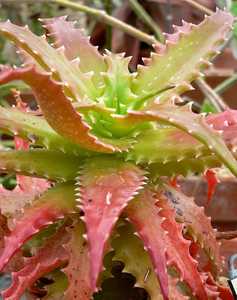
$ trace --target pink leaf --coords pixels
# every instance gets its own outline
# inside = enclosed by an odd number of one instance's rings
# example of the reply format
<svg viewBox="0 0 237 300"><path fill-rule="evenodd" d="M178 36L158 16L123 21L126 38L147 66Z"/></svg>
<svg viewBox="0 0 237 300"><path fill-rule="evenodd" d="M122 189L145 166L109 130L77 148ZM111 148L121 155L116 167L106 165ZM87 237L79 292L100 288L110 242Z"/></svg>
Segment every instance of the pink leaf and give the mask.
<svg viewBox="0 0 237 300"><path fill-rule="evenodd" d="M25 289L30 287L37 279L57 268L67 261L68 257L63 245L65 243L68 241L68 234L65 230L65 227L63 227L58 230L58 232L48 239L42 248L40 248L34 256L29 258L26 258L24 266L20 271L12 273L12 283L9 288L2 292L3 299L8 300L15 300L20 299L20 296L24 293Z"/></svg>
<svg viewBox="0 0 237 300"><path fill-rule="evenodd" d="M81 196L81 207L85 214L84 218L86 225L90 252L91 264L91 282L94 289L96 288L96 283L102 266L102 262L107 240L112 230L122 211L137 192L144 184L144 172L137 167L129 163L125 163L114 158L96 158L88 160L83 169L79 180Z"/></svg>
<svg viewBox="0 0 237 300"><path fill-rule="evenodd" d="M188 230L189 235L190 234L194 241L197 241L199 245L203 248L210 258L215 267L215 273L222 268L222 262L220 254L220 248L217 240L216 239L216 234L212 226L210 218L206 216L203 207L199 207L195 204L194 199L185 195L181 192L171 187L167 186L161 191L159 197L168 200L170 206L174 208L176 212L176 219L180 222L184 223Z"/></svg>
<svg viewBox="0 0 237 300"><path fill-rule="evenodd" d="M50 19L46 19L42 20L46 28L49 32L50 37L54 38L54 46L57 48L64 47L64 52L66 56L69 60L73 60L78 58L78 62L80 66L81 71L85 73L92 71L95 73L94 79L98 84L98 79L100 82L102 77L100 73L106 71L106 65L104 61L103 57L99 52L96 47L92 46L90 42L88 37L84 35L81 29L75 27L75 22L66 21L66 17L63 16Z"/></svg>
<svg viewBox="0 0 237 300"><path fill-rule="evenodd" d="M192 258L190 254L190 241L184 239L182 232L183 230L183 226L175 221L175 213L166 200L160 198L156 204L161 210L159 214L164 220L162 226L166 233L167 243L167 249L168 265L173 266L178 270L181 281L185 281L190 287L194 296L195 295L201 299L207 299L206 292L202 280L201 276L198 270L197 261Z"/></svg>
<svg viewBox="0 0 237 300"><path fill-rule="evenodd" d="M74 188L73 184L69 182L69 183L58 184L57 186L53 188L48 191L36 201L35 201L33 206L25 210L23 217L17 220L14 228L9 235L5 237L4 248L0 256L0 271L5 267L12 256L20 249L23 244L35 234L39 232L43 228L47 226L57 220L64 217L65 214L73 213L74 209L75 200L74 195Z"/></svg>
<svg viewBox="0 0 237 300"><path fill-rule="evenodd" d="M162 292L165 299L169 299L168 281L166 265L174 267L178 270L182 281L183 279L190 287L193 293L202 299L207 299L205 288L204 288L200 274L197 268L197 263L191 256L189 251L190 243L189 241L184 239L182 232L183 227L175 222L175 213L170 207L167 201L160 199L158 194L154 196L151 191L147 191L137 198L132 202L131 202L126 210L128 217L135 227L149 252L153 262L155 270L159 279Z"/></svg>
<svg viewBox="0 0 237 300"><path fill-rule="evenodd" d="M155 204L156 200L152 191L147 189L143 192L135 199L129 204L126 210L126 214L131 222L133 223L140 237L143 241L145 246L151 257L157 277L158 277L162 293L165 300L169 300L168 277L166 266L166 253L167 243L164 231L161 225L162 223L162 218L160 218L158 214L160 210Z"/></svg>
<svg viewBox="0 0 237 300"><path fill-rule="evenodd" d="M69 242L64 246L69 256L69 262L68 266L64 269L64 273L66 274L68 278L69 284L68 288L65 293L65 299L82 300L86 300L91 299L93 293L93 289L91 288L90 279L91 272L90 267L89 257L88 246L86 242L83 237L84 232L84 227L81 221L72 225L69 232L70 234L70 238Z"/></svg>

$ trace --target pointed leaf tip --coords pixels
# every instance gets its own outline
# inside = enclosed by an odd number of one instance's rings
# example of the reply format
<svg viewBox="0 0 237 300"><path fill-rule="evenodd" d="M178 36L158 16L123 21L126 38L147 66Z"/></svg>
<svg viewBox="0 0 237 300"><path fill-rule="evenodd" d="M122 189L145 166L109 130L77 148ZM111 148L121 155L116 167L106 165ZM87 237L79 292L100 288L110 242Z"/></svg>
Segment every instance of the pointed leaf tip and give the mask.
<svg viewBox="0 0 237 300"><path fill-rule="evenodd" d="M159 210L155 203L156 203L156 199L154 198L154 194L152 190L146 188L140 195L130 202L125 212L129 220L135 227L135 229L138 233L144 244L148 250L147 250L150 255L157 278L158 278L162 294L164 299L168 300L169 298L168 277L166 265L167 264L166 257L166 250L167 244L164 232L161 225L163 221L158 216Z"/></svg>
<svg viewBox="0 0 237 300"><path fill-rule="evenodd" d="M67 57L70 61L78 58L78 64L83 72L86 73L93 71L94 73L93 79L98 86L101 82L102 77L100 73L106 71L106 65L103 57L95 47L89 42L89 38L84 35L81 29L75 27L73 22L67 21L65 17L56 17L51 19L43 19L42 21L49 33L50 37L54 39L54 44L56 48L64 46L64 52Z"/></svg>
<svg viewBox="0 0 237 300"><path fill-rule="evenodd" d="M189 83L197 78L199 72L208 66L208 61L214 57L218 52L220 44L222 44L227 34L230 30L234 19L230 13L220 10L205 18L199 25L189 24L185 22L181 27L177 26L175 33L168 36L165 46L160 47L155 51L158 53L152 53L150 63L145 66L139 66L137 75L133 83L133 92L139 95L143 94L148 95L159 90L161 90L170 85L174 85L175 88L164 93L161 96L149 98L146 102L148 108L157 104L156 100L163 102L168 100L174 95L180 94L190 89Z"/></svg>
<svg viewBox="0 0 237 300"><path fill-rule="evenodd" d="M109 236L113 228L121 213L128 203L143 186L145 181L144 172L134 165L110 158L95 158L87 161L81 171L81 175L79 177L79 183L81 187L80 191L81 195L80 199L80 203L85 214L84 218L86 226L89 246L91 265L91 280L93 288L95 289L98 277L102 267L102 262L104 253Z"/></svg>

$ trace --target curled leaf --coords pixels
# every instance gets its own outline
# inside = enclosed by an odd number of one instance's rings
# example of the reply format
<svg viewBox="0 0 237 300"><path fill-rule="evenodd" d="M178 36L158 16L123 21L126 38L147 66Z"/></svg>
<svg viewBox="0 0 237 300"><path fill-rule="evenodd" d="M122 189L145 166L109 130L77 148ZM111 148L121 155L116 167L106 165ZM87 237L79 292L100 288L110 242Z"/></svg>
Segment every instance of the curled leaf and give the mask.
<svg viewBox="0 0 237 300"><path fill-rule="evenodd" d="M197 261L192 258L190 254L190 242L183 237L183 226L177 223L175 219L175 213L166 200L162 199L157 196L158 202L157 200L156 205L161 209L159 214L163 219L162 228L166 231L167 247L168 265L174 267L178 270L180 279L189 285L188 286L192 289L192 294L196 296L201 299L207 299L205 287L202 280L201 275L198 270L198 265Z"/></svg>
<svg viewBox="0 0 237 300"><path fill-rule="evenodd" d="M168 202L160 198L159 195L146 191L140 196L131 202L126 210L126 213L129 219L134 225L145 245L152 259L155 271L158 277L163 295L165 299L169 298L167 266L176 268L179 273L179 277L189 285L193 293L202 299L206 299L207 297L205 289L202 282L201 276L197 268L197 263L191 256L189 251L190 241L185 240L182 234L182 226L175 221L175 213L168 204Z"/></svg>
<svg viewBox="0 0 237 300"><path fill-rule="evenodd" d="M57 220L63 218L67 214L74 212L75 208L74 188L72 182L60 184L49 190L44 194L37 200L36 200L32 206L25 210L24 215L18 220L17 220L14 228L9 235L5 237L4 248L0 254L0 270L2 270L7 264L9 260L20 248L23 244L35 234L39 232L43 228L51 224Z"/></svg>
<svg viewBox="0 0 237 300"><path fill-rule="evenodd" d="M25 260L24 267L20 270L16 272L12 273L12 281L11 286L1 293L5 300L13 300L20 299L26 288L31 286L38 279L44 275L59 267L67 261L68 257L66 252L63 246L63 244L67 242L68 238L68 234L65 230L65 227L63 226L51 237L47 240L43 247L39 249L35 255Z"/></svg>

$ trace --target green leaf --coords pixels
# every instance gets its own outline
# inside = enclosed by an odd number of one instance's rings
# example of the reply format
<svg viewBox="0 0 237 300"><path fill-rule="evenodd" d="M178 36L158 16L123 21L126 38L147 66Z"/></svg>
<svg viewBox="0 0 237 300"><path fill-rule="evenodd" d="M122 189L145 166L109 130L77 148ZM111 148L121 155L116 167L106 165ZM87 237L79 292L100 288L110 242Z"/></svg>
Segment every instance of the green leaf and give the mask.
<svg viewBox="0 0 237 300"><path fill-rule="evenodd" d="M158 105L156 110L152 110L142 113L130 112L128 118L129 122L133 122L151 121L155 121L159 124L168 124L176 127L186 132L192 136L205 145L211 151L209 152L215 153L217 158L227 166L234 175L237 175L237 162L232 154L226 145L222 136L222 131L220 132L217 130L212 129L214 125L208 125L208 124L202 114L196 114L192 112L190 105L180 106L180 107L173 104L165 103Z"/></svg>
<svg viewBox="0 0 237 300"><path fill-rule="evenodd" d="M202 69L208 65L208 61L217 53L219 45L223 42L226 35L230 30L233 22L233 17L227 12L218 10L218 11L210 16L206 17L204 21L198 25L192 25L185 22L184 21L181 27L175 26L175 33L167 36L166 46L160 45L156 46L156 53L152 53L150 60L146 61L146 66L139 66L137 75L133 84L133 92L141 97L156 91L161 90L166 87L172 85L176 86L175 88L160 95L157 99L162 102L167 100L173 96L190 89L189 83L199 76ZM152 97L148 103L148 107L152 106L155 100Z"/></svg>
<svg viewBox="0 0 237 300"><path fill-rule="evenodd" d="M0 170L7 172L14 172L25 175L46 178L53 180L73 180L77 175L78 170L81 165L81 160L79 157L66 154L61 152L45 150L41 150L35 149L36 150L22 151L18 150L0 151Z"/></svg>
<svg viewBox="0 0 237 300"><path fill-rule="evenodd" d="M113 259L115 261L122 261L125 265L123 272L127 272L130 273L136 277L136 286L143 288L148 292L152 300L162 300L163 298L161 294L159 284L151 262L150 258L148 254L144 249L142 241L135 235L130 225L128 224L122 226L117 229L119 236L115 238L112 242L112 246L115 251Z"/></svg>
<svg viewBox="0 0 237 300"><path fill-rule="evenodd" d="M154 129L146 130L142 131L137 138L137 142L133 145L132 149L126 154L126 159L136 161L136 163L161 163L165 164L169 162L179 162L183 160L199 157L201 157L204 155L210 154L210 152L207 147L206 147L190 135L185 133L178 129L173 127L161 126Z"/></svg>
<svg viewBox="0 0 237 300"><path fill-rule="evenodd" d="M86 151L81 148L77 145L72 143L59 135L54 131L42 117L32 115L31 113L22 112L16 109L0 107L0 128L8 133L19 136L23 138L29 139L35 145L39 146L43 146L51 150L58 150L64 152L70 153L75 155L86 156Z"/></svg>
<svg viewBox="0 0 237 300"><path fill-rule="evenodd" d="M150 115L154 116L155 119L167 121L171 124L185 131L207 146L207 147L211 152L215 153L218 158L227 166L234 175L237 175L237 162L232 154L227 147L222 137L222 133L214 130L207 124L203 116L193 113L184 106L179 109L177 107L167 106L168 107L162 106L164 107L160 107L159 111L154 112L154 111L149 112Z"/></svg>
<svg viewBox="0 0 237 300"><path fill-rule="evenodd" d="M188 159L184 159L178 162L179 161L173 161L157 163L151 164L149 167L149 172L153 180L157 180L160 176L167 176L172 177L178 175L188 176L195 175L200 175L206 171L207 169L220 167L223 165L215 155L209 155L211 156L206 156Z"/></svg>
<svg viewBox="0 0 237 300"><path fill-rule="evenodd" d="M15 43L19 47L30 55L35 62L37 66L47 71L51 71L53 74L53 78L62 82L65 86L66 93L71 96L74 100L78 100L82 99L86 96L91 99L95 99L97 95L98 97L97 90L91 80L91 75L87 75L82 72L78 64L70 62L66 57L64 53L63 49L56 50L48 44L46 38L43 36L37 36L30 31L27 27L21 27L13 24L9 21L0 23L0 33L1 33Z"/></svg>

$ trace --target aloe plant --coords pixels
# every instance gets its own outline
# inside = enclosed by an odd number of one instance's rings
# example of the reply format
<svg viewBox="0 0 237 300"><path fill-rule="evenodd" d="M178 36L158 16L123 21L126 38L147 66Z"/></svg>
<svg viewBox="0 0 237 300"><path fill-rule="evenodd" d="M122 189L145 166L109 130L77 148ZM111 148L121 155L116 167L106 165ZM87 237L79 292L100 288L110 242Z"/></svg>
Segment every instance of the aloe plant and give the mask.
<svg viewBox="0 0 237 300"><path fill-rule="evenodd" d="M219 47L232 27L233 17L225 11L218 11L198 25L185 23L168 36L165 45L156 44L150 58L144 60L144 66L138 66L137 73L131 73L128 68L130 58L109 52L102 55L74 24L61 17L42 21L47 31L47 36L37 36L31 33L27 27L20 27L8 21L0 24L0 32L21 48L24 64L21 68L6 67L0 74L0 85L19 79L31 87L44 117L23 109L0 107L0 129L26 143L26 147L0 151L0 169L17 175L18 185L14 191L7 191L2 188L0 199L2 213L11 221L10 229L3 231L4 238L0 258L0 270L4 271L25 246L31 254L12 274L12 285L1 293L4 299L17 299L41 277L50 273L55 282L49 286L45 299L90 299L106 279L112 276L110 272L114 262L119 260L124 266L123 272L131 273L136 279L136 286L144 288L152 300L165 299L232 299L230 291L226 286L220 284L223 262L215 231L203 208L197 206L192 198L188 198L176 187L171 187L170 180L178 175L186 176L193 173L203 174L207 169L225 166L236 176L237 172L235 132L236 134L237 112L232 110L208 116L193 113L190 105L177 105L183 92L192 88L190 82L202 75L202 71L218 52ZM197 254L200 250L204 253L207 263L204 268ZM111 254L109 262L105 263L104 258L107 253ZM48 36L55 41L50 45L47 41ZM39 249L33 240L41 240ZM66 281L59 269L66 274ZM27 180L27 188L21 185ZM50 234L44 231L51 228Z"/></svg>

